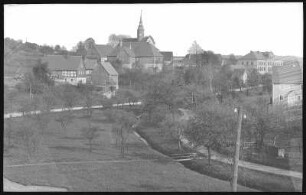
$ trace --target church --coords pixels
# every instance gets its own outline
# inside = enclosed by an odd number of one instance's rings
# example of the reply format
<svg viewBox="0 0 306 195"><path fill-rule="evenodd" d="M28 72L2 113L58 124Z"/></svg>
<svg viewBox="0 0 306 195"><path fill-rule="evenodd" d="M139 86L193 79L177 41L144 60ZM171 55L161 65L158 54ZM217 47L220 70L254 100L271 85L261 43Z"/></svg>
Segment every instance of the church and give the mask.
<svg viewBox="0 0 306 195"><path fill-rule="evenodd" d="M107 59L109 62L120 61L125 68L137 68L151 72L158 72L162 70L163 64L163 56L160 52L155 46L155 42L152 36L145 36L144 31L144 27L142 19L142 13L141 13L138 27L137 32L137 38L128 38L122 39L118 45L108 54Z"/></svg>

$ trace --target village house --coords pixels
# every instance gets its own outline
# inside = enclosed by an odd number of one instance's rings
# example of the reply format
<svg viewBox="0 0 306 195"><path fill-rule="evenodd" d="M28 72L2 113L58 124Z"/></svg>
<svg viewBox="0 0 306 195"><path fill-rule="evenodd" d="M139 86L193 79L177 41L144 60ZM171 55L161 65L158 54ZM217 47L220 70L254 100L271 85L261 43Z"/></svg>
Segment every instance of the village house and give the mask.
<svg viewBox="0 0 306 195"><path fill-rule="evenodd" d="M137 31L137 38L126 38L121 40L120 42L112 51L107 57L108 61L112 63L118 60L123 64L123 67L130 68L138 68L152 72L157 72L162 70L163 64L163 56L160 52L155 46L155 42L152 36L144 37L144 29L142 21L142 16L141 14L139 25Z"/></svg>
<svg viewBox="0 0 306 195"><path fill-rule="evenodd" d="M49 68L51 71L51 78L53 78L57 84L62 83L68 83L73 85L82 84L93 84L94 86L102 88L102 91L106 92L115 90L119 88L118 83L118 74L109 62L102 62L95 59L89 59L82 56L69 56L51 55L47 55L42 58L42 63L47 63Z"/></svg>
<svg viewBox="0 0 306 195"><path fill-rule="evenodd" d="M277 60L272 52L267 52L253 51L249 51L251 52L242 57L238 59L237 65L242 65L249 69L257 69L257 70L260 74L264 74L267 73L272 74L272 67L277 66L281 66L283 65L283 61L279 60Z"/></svg>
<svg viewBox="0 0 306 195"><path fill-rule="evenodd" d="M282 104L290 106L301 104L303 96L302 95L303 81L302 72L298 62L294 62L280 67L273 67L272 80L273 86L272 103L275 104Z"/></svg>
<svg viewBox="0 0 306 195"><path fill-rule="evenodd" d="M183 65L184 56L173 56L173 67L182 67Z"/></svg>

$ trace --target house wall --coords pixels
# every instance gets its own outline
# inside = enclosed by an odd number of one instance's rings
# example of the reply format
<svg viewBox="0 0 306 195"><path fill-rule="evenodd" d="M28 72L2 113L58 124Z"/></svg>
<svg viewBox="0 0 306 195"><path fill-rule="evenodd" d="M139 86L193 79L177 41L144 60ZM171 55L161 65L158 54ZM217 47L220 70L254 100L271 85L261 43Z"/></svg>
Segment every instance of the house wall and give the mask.
<svg viewBox="0 0 306 195"><path fill-rule="evenodd" d="M272 71L272 67L275 66L282 66L283 64L283 62L278 60L277 61L271 60L258 60L257 65L257 69L260 74L270 73L271 75Z"/></svg>
<svg viewBox="0 0 306 195"><path fill-rule="evenodd" d="M118 75L109 75L107 71L101 66L103 65L99 65L92 71L91 80L93 85L99 86L103 87L104 91L109 91L111 86L113 86L116 88L114 89L119 89L118 80Z"/></svg>
<svg viewBox="0 0 306 195"><path fill-rule="evenodd" d="M273 84L272 96L273 98L273 104L283 103L287 104L288 102L288 98L287 96L290 91L300 91L302 89L302 85L300 84ZM302 94L300 98L302 101ZM297 97L296 99L298 99Z"/></svg>

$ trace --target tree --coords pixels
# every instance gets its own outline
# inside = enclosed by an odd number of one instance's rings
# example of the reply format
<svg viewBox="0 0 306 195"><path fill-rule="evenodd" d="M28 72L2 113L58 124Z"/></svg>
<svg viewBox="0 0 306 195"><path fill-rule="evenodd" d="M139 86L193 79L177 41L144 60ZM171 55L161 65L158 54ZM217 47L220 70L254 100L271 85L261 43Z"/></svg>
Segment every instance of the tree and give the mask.
<svg viewBox="0 0 306 195"><path fill-rule="evenodd" d="M252 69L249 74L247 80L247 86L250 87L257 87L259 85L260 81L260 76L257 70L256 69ZM247 96L248 94L248 89L247 91Z"/></svg>
<svg viewBox="0 0 306 195"><path fill-rule="evenodd" d="M235 118L232 109L224 105L220 105L213 101L211 101L201 105L201 107L197 109L195 117L190 120L185 131L184 130L184 135L193 143L198 146L204 145L207 149L208 153L209 166L210 165L211 153L211 149L214 149L218 150L226 145L229 141L234 139Z"/></svg>
<svg viewBox="0 0 306 195"><path fill-rule="evenodd" d="M263 75L262 74L260 81L261 79L261 83L263 86L263 90L269 93L273 92L272 91L272 75L267 73Z"/></svg>
<svg viewBox="0 0 306 195"><path fill-rule="evenodd" d="M77 88L78 88L78 90L85 102L85 106L87 109L88 116L91 117L93 111L92 106L93 106L94 96L93 91L94 93L94 87L93 85L89 85L79 84Z"/></svg>
<svg viewBox="0 0 306 195"><path fill-rule="evenodd" d="M189 54L196 54L196 55L201 53L204 52L204 51L199 44L195 41L192 43L192 45L188 51Z"/></svg>
<svg viewBox="0 0 306 195"><path fill-rule="evenodd" d="M117 46L120 41L125 38L132 38L128 35L120 35L113 34L109 35L108 41L108 45L111 45L113 47Z"/></svg>
<svg viewBox="0 0 306 195"><path fill-rule="evenodd" d="M252 126L252 131L253 136L256 140L257 146L260 152L264 144L264 140L267 134L272 134L275 132L279 133L279 132L284 130L285 128L286 130L285 120L285 116L283 115L284 111L281 110L269 112L267 109L267 105L269 102L269 100L265 100L264 98L260 97L252 104L245 105L246 110L248 111L249 120L247 120L249 126Z"/></svg>
<svg viewBox="0 0 306 195"><path fill-rule="evenodd" d="M185 129L186 129L186 121L174 121L171 116L167 115L164 119L160 124L161 130L165 131L169 131L168 132L171 136L177 143L178 149L180 151L182 150L181 145L181 138ZM161 131L163 135L165 133Z"/></svg>
<svg viewBox="0 0 306 195"><path fill-rule="evenodd" d="M232 65L236 65L238 60L236 58L234 54L230 54L229 59L229 64Z"/></svg>
<svg viewBox="0 0 306 195"><path fill-rule="evenodd" d="M13 106L16 99L16 97L18 93L16 90L11 90L13 91L9 91L5 94L7 95L5 96L7 101L5 101L5 103L7 102L9 103L8 106L9 107L11 112L13 112Z"/></svg>
<svg viewBox="0 0 306 195"><path fill-rule="evenodd" d="M57 118L54 120L57 121L59 123L63 130L67 133L66 131L67 127L72 121L73 117L72 119L71 113L65 112L60 112L57 114Z"/></svg>
<svg viewBox="0 0 306 195"><path fill-rule="evenodd" d="M54 82L50 77L51 74L49 69L48 68L48 64L46 63L42 63L41 59L40 61L39 59L33 68L32 71L34 76L37 81L43 83L43 84L47 84L49 86L54 85Z"/></svg>
<svg viewBox="0 0 306 195"><path fill-rule="evenodd" d="M5 126L4 131L4 136L6 139L4 140L7 140L7 145L5 144L3 145L8 147L4 147L8 149L11 147L12 143L11 140L12 142L12 137L14 132L12 131L14 131L13 126L13 122L11 118L9 118L5 120L4 123Z"/></svg>
<svg viewBox="0 0 306 195"><path fill-rule="evenodd" d="M32 120L24 121L28 119L26 119L22 121L17 133L17 135L20 139L21 143L24 147L27 154L27 157L30 162L32 158L39 148L39 144L40 138L36 128L35 130L35 126L32 125Z"/></svg>
<svg viewBox="0 0 306 195"><path fill-rule="evenodd" d="M82 134L81 134L84 138L88 140L89 144L89 151L92 152L92 141L99 136L99 128L94 126L95 127L91 127L89 124L89 127L85 128L82 129Z"/></svg>
<svg viewBox="0 0 306 195"><path fill-rule="evenodd" d="M123 110L114 110L112 111L113 113L112 114L115 119L115 124L113 127L113 132L117 133L116 134L116 136L119 140L120 146L120 153L123 158L124 158L125 152L126 147L127 149L127 139L130 133L132 132L133 126L136 122L136 116L131 112L127 112Z"/></svg>
<svg viewBox="0 0 306 195"><path fill-rule="evenodd" d="M82 56L86 56L87 52L85 48L85 42L84 44L81 40L80 43L79 41L76 47L76 55Z"/></svg>

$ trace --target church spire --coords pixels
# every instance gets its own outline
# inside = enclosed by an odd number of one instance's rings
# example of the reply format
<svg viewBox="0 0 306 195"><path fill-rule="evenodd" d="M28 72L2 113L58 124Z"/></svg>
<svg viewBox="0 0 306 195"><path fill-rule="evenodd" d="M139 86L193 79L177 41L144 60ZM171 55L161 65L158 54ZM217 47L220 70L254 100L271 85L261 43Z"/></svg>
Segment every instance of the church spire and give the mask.
<svg viewBox="0 0 306 195"><path fill-rule="evenodd" d="M141 12L139 24L137 31L137 40L140 41L144 38L144 29L142 19L142 9Z"/></svg>

